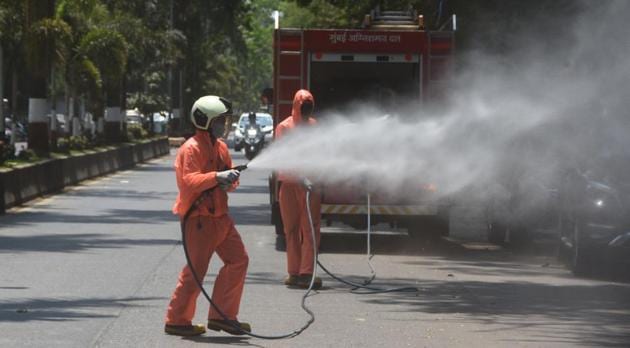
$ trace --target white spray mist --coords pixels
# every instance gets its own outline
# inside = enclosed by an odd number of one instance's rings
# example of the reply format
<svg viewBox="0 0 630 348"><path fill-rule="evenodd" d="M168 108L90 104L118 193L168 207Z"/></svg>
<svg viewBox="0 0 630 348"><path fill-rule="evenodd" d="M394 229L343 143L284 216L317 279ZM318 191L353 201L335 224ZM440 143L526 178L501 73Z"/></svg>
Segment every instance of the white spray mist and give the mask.
<svg viewBox="0 0 630 348"><path fill-rule="evenodd" d="M398 109L398 113L386 116L376 105L356 107L351 113L319 115L323 121L316 127L296 129L293 133L275 142L250 163L249 167L294 172L320 182L334 184L363 183L367 179L384 190L399 194L404 193L408 183L433 184L441 194L450 195L472 187L487 189L511 174L548 185L557 180L563 168L582 166L604 149L617 148L630 154L630 94L630 42L625 20L630 17L630 3L623 1L610 1L596 6L586 6L585 15L572 20L573 40L553 51L539 49L530 38L523 39L530 47L519 50L519 56L497 59L481 53L470 54L459 76L452 82L451 97L447 107L439 110L424 110L422 105L411 103Z"/></svg>

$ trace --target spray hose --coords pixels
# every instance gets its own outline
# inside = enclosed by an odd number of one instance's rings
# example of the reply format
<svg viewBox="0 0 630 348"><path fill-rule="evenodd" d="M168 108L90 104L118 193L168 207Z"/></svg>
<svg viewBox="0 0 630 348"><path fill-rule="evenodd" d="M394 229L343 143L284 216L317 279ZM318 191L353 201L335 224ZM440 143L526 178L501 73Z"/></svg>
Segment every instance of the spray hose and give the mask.
<svg viewBox="0 0 630 348"><path fill-rule="evenodd" d="M368 286L376 277L376 274L373 267L372 268L371 260L373 256L371 253L370 238L371 227L370 200L370 196L368 193L367 232L367 256L368 262L371 272L371 278L366 280L361 284L346 280L341 277L334 274L330 271L318 260L317 253L315 253L315 257L317 264L326 273L331 277L339 282L352 287L352 292L356 294L373 294L397 292L419 292L418 288L414 286L393 288L383 288ZM312 184L310 185L305 185L307 188L307 199L306 203L310 226L313 235L314 237L314 225L312 219L309 196L312 188ZM356 291L362 289L367 291Z"/></svg>
<svg viewBox="0 0 630 348"><path fill-rule="evenodd" d="M211 298L211 297L205 289L202 282L193 266L187 247L186 232L186 225L191 213L198 207L199 197L193 205L189 208L181 222L182 242L185 256L187 264L192 274L196 284L204 296L210 304L229 325L242 334L255 338L271 340L291 338L296 337L308 328L315 320L314 314L306 305L306 299L312 291L315 277L315 271L308 289L304 294L301 301L301 307L310 317L306 324L294 331L289 333L277 335L262 335L243 330L240 326L232 322ZM318 263L317 258L315 236L314 229L311 229L312 233L312 238L315 251L314 265ZM232 168L241 171L247 169L247 165L243 165ZM199 196L201 197L205 194L211 192L216 189L216 186L205 191ZM310 217L310 206L309 208L309 219ZM307 202L309 195L307 193ZM311 218L311 227L313 225Z"/></svg>

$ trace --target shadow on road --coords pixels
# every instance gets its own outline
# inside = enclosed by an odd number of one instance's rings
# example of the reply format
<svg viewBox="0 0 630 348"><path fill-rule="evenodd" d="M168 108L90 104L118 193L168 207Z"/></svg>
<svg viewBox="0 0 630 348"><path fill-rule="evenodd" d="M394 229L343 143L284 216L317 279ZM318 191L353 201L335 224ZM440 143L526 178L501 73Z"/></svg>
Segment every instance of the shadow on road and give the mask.
<svg viewBox="0 0 630 348"><path fill-rule="evenodd" d="M49 235L9 236L0 236L0 253L31 252L78 252L93 249L110 249L125 248L135 246L170 245L174 245L181 242L177 239L142 239L110 238L103 234L51 234Z"/></svg>
<svg viewBox="0 0 630 348"><path fill-rule="evenodd" d="M66 192L65 195L72 197L87 197L110 198L132 199L149 200L157 200L170 199L174 201L178 193L174 191L170 192L158 191L145 191L125 190L109 188L106 190L77 190Z"/></svg>
<svg viewBox="0 0 630 348"><path fill-rule="evenodd" d="M371 246L372 252L376 254L399 255L419 255L453 253L462 252L466 250L460 245L443 239L439 240L420 240L412 238L405 234L400 234L389 233L385 234L371 234ZM325 253L340 253L359 254L366 253L367 243L367 237L365 232L327 232L323 231L321 235L321 243L320 252Z"/></svg>
<svg viewBox="0 0 630 348"><path fill-rule="evenodd" d="M0 303L0 322L51 321L72 321L93 318L102 318L115 317L115 314L108 314L98 313L98 308L131 307L143 307L142 302L156 300L162 300L165 298L157 297L131 297L127 298L92 298L70 299L43 298L39 299L32 299L16 302L8 302Z"/></svg>
<svg viewBox="0 0 630 348"><path fill-rule="evenodd" d="M241 185L236 189L235 194L263 194L267 195L269 194L269 190L268 186L252 185Z"/></svg>
<svg viewBox="0 0 630 348"><path fill-rule="evenodd" d="M229 207L229 211L234 220L238 229L238 225L270 225L270 209L268 204L260 204L258 205L233 205Z"/></svg>
<svg viewBox="0 0 630 348"><path fill-rule="evenodd" d="M138 166L133 168L134 171L145 172L175 172L172 163L145 163L141 166Z"/></svg>
<svg viewBox="0 0 630 348"><path fill-rule="evenodd" d="M180 339L187 341L203 344L225 344L238 346L265 347L258 345L249 343L248 340L251 338L247 336L234 337L236 336L205 336L209 334L211 335L215 334L219 335L219 333L214 333L211 331L204 336L183 337Z"/></svg>
<svg viewBox="0 0 630 348"><path fill-rule="evenodd" d="M14 214L8 214L0 217L0 227L11 227L23 225L33 225L49 223L78 224L157 224L165 222L178 222L177 217L173 215L171 211L165 210L114 209L108 209L97 215L86 215L65 213L61 210L53 209L48 210L34 211L25 211Z"/></svg>
<svg viewBox="0 0 630 348"><path fill-rule="evenodd" d="M508 282L502 281L490 282L463 280L454 277L444 281L422 281L417 284L421 290L420 296L410 296L399 294L361 299L373 304L386 305L399 304L402 311L460 315L465 316L464 320L484 324L492 324L497 329L481 331L491 335L493 330L499 330L503 333L513 331L517 335L532 329L531 341L543 346L552 343L560 343L585 346L627 347L630 342L630 286L623 284L612 284L608 283L576 285L563 285L529 282ZM516 339L511 343L522 342L522 339ZM504 343L509 346L509 340Z"/></svg>

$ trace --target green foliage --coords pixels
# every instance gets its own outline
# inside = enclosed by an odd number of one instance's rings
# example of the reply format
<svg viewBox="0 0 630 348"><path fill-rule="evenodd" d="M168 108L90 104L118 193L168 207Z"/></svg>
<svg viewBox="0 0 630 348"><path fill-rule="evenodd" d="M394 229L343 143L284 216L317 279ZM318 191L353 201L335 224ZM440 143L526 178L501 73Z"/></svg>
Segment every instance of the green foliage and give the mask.
<svg viewBox="0 0 630 348"><path fill-rule="evenodd" d="M56 152L63 153L70 153L71 150L78 151L82 151L91 148L94 144L89 140L87 136L82 135L78 136L73 136L58 138L57 141Z"/></svg>
<svg viewBox="0 0 630 348"><path fill-rule="evenodd" d="M127 44L123 36L119 33L109 29L103 28L96 28L89 31L81 40L79 46L79 51L91 60L99 70L102 78L106 85L112 85L119 82L124 73L128 55Z"/></svg>
<svg viewBox="0 0 630 348"><path fill-rule="evenodd" d="M14 57L20 53L19 49L23 39L24 15L20 2L13 0L0 0L0 42L5 50L4 54L10 57Z"/></svg>
<svg viewBox="0 0 630 348"><path fill-rule="evenodd" d="M19 152L17 156L17 159L24 161L28 161L37 159L37 156L34 150L30 149L24 149Z"/></svg>
<svg viewBox="0 0 630 348"><path fill-rule="evenodd" d="M65 48L71 37L71 29L69 25L61 19L55 18L44 18L32 24L28 29L26 33L26 60L31 72L39 76L47 77L51 64L66 62L66 53Z"/></svg>
<svg viewBox="0 0 630 348"><path fill-rule="evenodd" d="M70 150L75 150L79 151L87 149L91 147L91 145L89 139L85 136L82 135L78 136L70 136L68 139L68 145Z"/></svg>
<svg viewBox="0 0 630 348"><path fill-rule="evenodd" d="M65 153L67 153L66 154L70 152L70 144L68 139L66 138L59 138L58 140L57 138L56 148L56 152Z"/></svg>
<svg viewBox="0 0 630 348"><path fill-rule="evenodd" d="M282 3L280 9L283 14L283 16L280 22L282 27L297 28L340 28L356 26L363 17L363 15L359 18L352 18L349 13L352 7L346 8L343 6L336 6L330 2L325 0L314 0L300 4L296 2L286 2Z"/></svg>
<svg viewBox="0 0 630 348"><path fill-rule="evenodd" d="M144 115L151 115L154 113L166 110L169 108L170 101L168 95L164 93L164 86L166 82L166 75L160 71L153 71L144 75L145 86L145 90L141 92L132 93L127 100L129 108L136 108Z"/></svg>
<svg viewBox="0 0 630 348"><path fill-rule="evenodd" d="M127 128L127 137L130 141L144 139L149 137L149 133L140 125L128 125Z"/></svg>
<svg viewBox="0 0 630 348"><path fill-rule="evenodd" d="M5 161L10 160L15 158L15 146L4 142L0 141L0 165L5 162Z"/></svg>

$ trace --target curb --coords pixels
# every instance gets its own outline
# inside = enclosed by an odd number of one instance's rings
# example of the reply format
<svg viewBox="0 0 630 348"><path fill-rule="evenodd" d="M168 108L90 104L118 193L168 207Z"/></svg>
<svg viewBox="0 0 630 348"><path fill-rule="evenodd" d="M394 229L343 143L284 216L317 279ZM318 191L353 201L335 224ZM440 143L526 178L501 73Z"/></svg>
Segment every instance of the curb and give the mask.
<svg viewBox="0 0 630 348"><path fill-rule="evenodd" d="M52 159L28 166L0 173L0 214L4 213L5 209L20 205L30 200L48 194L61 191L64 187L76 184L82 181L114 172L119 170L133 167L137 164L153 158L169 154L170 149L168 138L160 138L146 143L132 144L124 144L113 149L104 150L99 152L59 159Z"/></svg>

